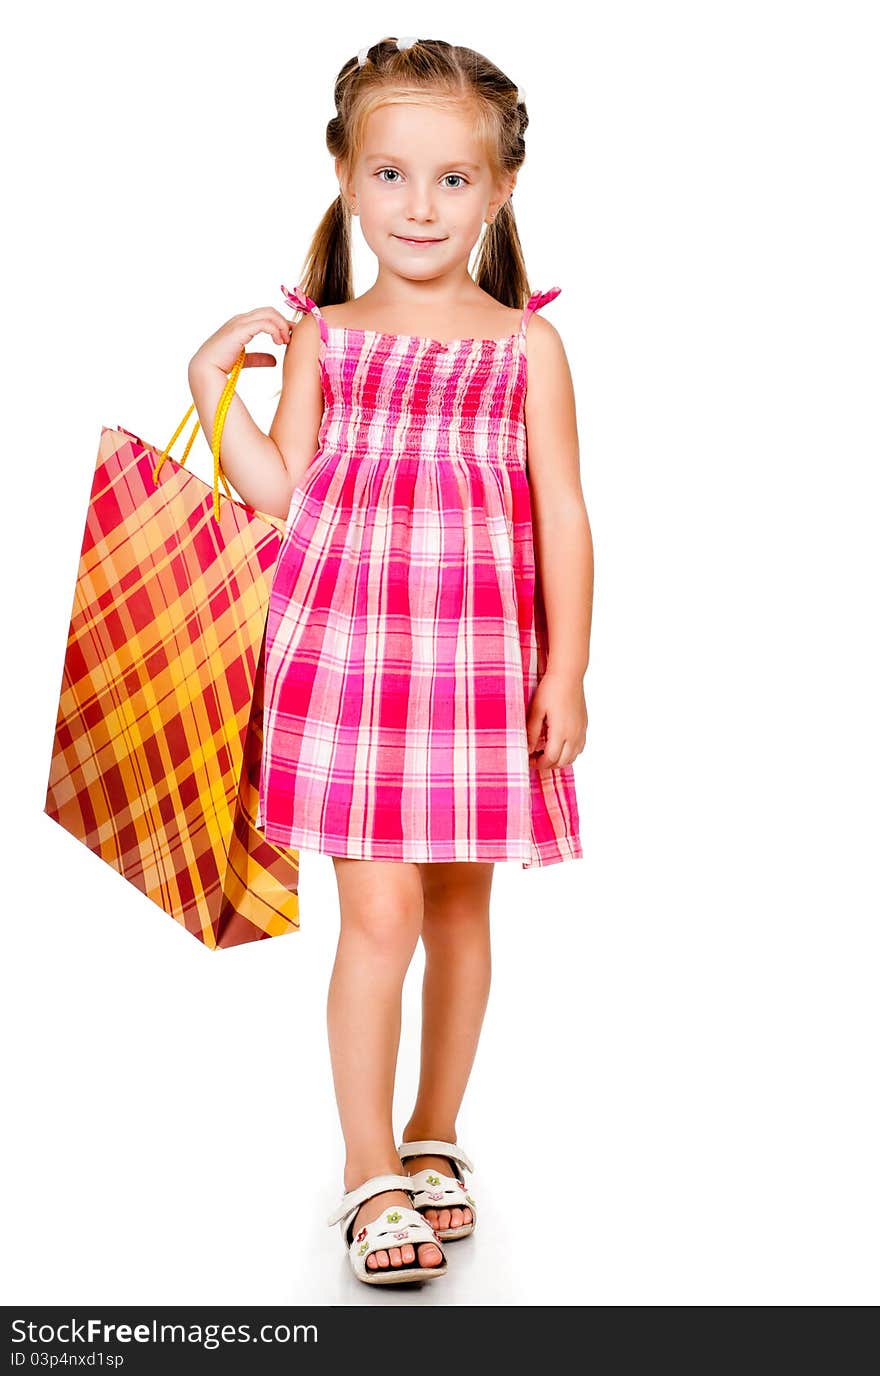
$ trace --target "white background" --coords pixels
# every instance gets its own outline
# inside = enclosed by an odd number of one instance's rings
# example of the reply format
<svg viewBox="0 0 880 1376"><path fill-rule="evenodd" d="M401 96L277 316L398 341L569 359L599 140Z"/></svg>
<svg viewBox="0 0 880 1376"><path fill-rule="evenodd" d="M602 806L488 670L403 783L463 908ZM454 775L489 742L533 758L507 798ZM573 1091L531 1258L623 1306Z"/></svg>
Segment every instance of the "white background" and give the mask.
<svg viewBox="0 0 880 1376"><path fill-rule="evenodd" d="M335 4L321 27L307 6L215 3L46 5L14 13L2 59L7 207L5 214L5 776L3 1296L4 1303L772 1305L877 1303L877 801L878 251L876 6L850 3L558 3ZM586 749L575 764L586 858L541 870L497 865L493 898L494 980L485 1030L458 1127L482 1212L475 1237L449 1246L450 1274L416 1294L372 1290L352 1278L338 1231L323 1221L341 1191L343 1156L326 1043L325 998L339 922L332 860L303 851L299 934L212 954L42 813L73 590L100 427L120 425L164 446L190 402L185 365L197 345L233 313L282 302L278 284L296 282L313 230L338 189L323 138L337 70L361 46L400 29L480 49L525 89L531 124L514 204L533 288L563 287L545 313L563 336L576 384L584 488L596 546L596 582ZM420 955L407 981L395 1128L406 1122L416 1081ZM267 428L281 371L246 373L238 390ZM359 245L357 291L371 285L374 259ZM208 478L211 453L201 437L191 465Z"/></svg>

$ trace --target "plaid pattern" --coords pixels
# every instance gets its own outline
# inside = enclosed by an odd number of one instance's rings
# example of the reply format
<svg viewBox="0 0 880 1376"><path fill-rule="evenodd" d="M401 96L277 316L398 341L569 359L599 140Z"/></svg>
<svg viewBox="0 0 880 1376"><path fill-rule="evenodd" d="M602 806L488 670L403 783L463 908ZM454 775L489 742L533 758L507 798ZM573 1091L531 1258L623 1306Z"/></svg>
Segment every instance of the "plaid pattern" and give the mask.
<svg viewBox="0 0 880 1376"><path fill-rule="evenodd" d="M299 929L298 856L278 849L253 828L262 748L264 631L271 580L283 533L283 523L230 499L222 502L219 525L213 515L212 488L167 458L155 482L152 474L161 454L126 430L103 427L77 577L44 810L210 948L227 947Z"/></svg>
<svg viewBox="0 0 880 1376"><path fill-rule="evenodd" d="M517 332L500 340L438 340L329 325L310 297L282 288L290 305L317 318L325 405L317 453L293 494L270 597L267 625L263 752L257 825L277 844L351 857L409 861L521 861L524 869L582 856L572 765L541 773L528 764L526 710L547 662L547 629L533 549L524 412L527 322L532 312L559 295L559 288L531 295Z"/></svg>

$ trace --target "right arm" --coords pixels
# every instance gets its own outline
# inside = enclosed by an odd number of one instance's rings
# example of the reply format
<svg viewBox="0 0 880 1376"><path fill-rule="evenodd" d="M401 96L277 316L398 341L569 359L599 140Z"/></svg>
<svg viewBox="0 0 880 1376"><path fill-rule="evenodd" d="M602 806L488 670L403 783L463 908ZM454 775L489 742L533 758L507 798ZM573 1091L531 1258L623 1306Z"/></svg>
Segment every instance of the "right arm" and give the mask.
<svg viewBox="0 0 880 1376"><path fill-rule="evenodd" d="M204 434L210 445L217 406L239 352L260 331L270 333L277 343L287 343L283 364L282 393L268 436L259 429L238 393L232 395L221 437L220 460L223 473L242 498L255 509L283 519L287 516L294 488L314 456L323 409L323 395L317 363L318 327L311 316L304 317L295 328L278 312L268 308L233 317L200 347L189 362L189 385ZM275 366L276 360L272 354L247 353L244 366Z"/></svg>

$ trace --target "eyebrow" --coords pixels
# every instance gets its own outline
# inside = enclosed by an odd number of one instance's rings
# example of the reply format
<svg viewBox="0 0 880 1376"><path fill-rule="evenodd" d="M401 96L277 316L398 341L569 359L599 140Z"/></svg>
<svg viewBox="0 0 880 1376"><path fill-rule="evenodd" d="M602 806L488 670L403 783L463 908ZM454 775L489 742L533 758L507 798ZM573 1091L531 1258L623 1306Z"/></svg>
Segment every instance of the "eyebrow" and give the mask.
<svg viewBox="0 0 880 1376"><path fill-rule="evenodd" d="M372 161L376 160L395 163L405 161L399 157L382 153L366 154L366 161ZM443 166L450 166L463 167L473 171L481 171L479 166L466 160L449 159Z"/></svg>

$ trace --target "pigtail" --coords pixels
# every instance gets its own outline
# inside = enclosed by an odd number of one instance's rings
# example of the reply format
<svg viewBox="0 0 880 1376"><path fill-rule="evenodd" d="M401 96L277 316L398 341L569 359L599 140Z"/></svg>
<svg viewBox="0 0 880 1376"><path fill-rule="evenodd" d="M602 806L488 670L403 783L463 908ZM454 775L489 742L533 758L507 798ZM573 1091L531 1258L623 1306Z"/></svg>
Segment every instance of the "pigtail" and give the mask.
<svg viewBox="0 0 880 1376"><path fill-rule="evenodd" d="M320 306L348 301L354 295L351 232L351 215L340 192L325 213L313 237L298 284L301 290Z"/></svg>
<svg viewBox="0 0 880 1376"><path fill-rule="evenodd" d="M530 292L523 253L511 199L507 199L481 237L473 272L475 283L503 304L517 308L523 307L529 299Z"/></svg>

